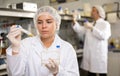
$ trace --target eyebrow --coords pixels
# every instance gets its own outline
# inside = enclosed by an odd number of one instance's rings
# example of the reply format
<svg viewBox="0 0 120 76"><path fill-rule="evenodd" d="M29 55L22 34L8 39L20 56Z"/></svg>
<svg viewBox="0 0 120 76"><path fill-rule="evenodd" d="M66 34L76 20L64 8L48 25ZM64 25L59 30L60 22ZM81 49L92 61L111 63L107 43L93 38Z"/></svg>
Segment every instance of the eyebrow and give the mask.
<svg viewBox="0 0 120 76"><path fill-rule="evenodd" d="M38 21L42 21L42 19L38 19ZM48 20L55 20L53 19L45 19Z"/></svg>

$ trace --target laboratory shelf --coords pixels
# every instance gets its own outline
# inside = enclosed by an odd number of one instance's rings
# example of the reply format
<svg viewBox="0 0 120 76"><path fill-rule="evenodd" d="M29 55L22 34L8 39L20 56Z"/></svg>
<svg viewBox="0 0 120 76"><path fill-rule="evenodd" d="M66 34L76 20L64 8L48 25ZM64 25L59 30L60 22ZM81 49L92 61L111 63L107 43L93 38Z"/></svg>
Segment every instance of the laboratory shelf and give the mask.
<svg viewBox="0 0 120 76"><path fill-rule="evenodd" d="M14 9L4 8L0 8L0 16L14 17L18 17L29 18L33 18L35 13L36 12L26 11L19 9Z"/></svg>

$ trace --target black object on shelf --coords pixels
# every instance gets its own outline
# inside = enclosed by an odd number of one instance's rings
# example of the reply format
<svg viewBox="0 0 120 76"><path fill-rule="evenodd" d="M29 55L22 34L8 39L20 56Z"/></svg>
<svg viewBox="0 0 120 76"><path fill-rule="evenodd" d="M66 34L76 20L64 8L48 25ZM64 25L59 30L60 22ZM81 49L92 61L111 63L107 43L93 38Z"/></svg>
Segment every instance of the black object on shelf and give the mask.
<svg viewBox="0 0 120 76"><path fill-rule="evenodd" d="M5 64L5 62L3 58L0 58L0 65Z"/></svg>
<svg viewBox="0 0 120 76"><path fill-rule="evenodd" d="M62 3L66 2L66 0L57 0L58 3Z"/></svg>

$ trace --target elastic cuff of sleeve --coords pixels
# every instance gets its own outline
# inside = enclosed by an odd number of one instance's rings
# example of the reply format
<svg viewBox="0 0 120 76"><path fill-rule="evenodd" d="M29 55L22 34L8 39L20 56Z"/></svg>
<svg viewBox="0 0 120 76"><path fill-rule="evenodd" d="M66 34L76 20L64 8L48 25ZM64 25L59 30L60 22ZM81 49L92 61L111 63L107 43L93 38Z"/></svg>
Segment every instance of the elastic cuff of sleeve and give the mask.
<svg viewBox="0 0 120 76"><path fill-rule="evenodd" d="M20 52L18 51L12 50L14 51L11 52L18 53Z"/></svg>

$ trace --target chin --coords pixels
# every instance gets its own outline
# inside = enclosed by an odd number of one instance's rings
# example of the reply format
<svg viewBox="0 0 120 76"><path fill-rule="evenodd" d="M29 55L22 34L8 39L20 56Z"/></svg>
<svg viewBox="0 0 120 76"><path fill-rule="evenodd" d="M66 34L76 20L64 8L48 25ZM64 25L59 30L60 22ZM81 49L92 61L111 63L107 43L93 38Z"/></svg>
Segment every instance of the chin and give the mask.
<svg viewBox="0 0 120 76"><path fill-rule="evenodd" d="M41 35L41 38L49 38L49 36L47 35Z"/></svg>

